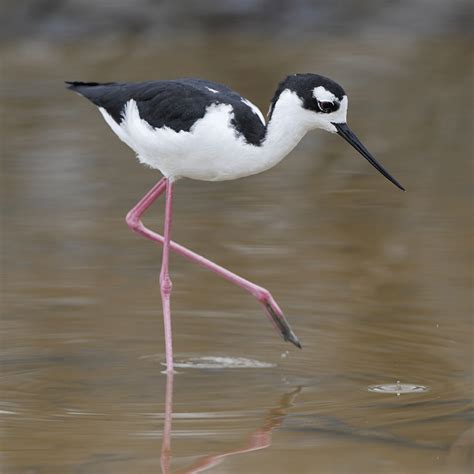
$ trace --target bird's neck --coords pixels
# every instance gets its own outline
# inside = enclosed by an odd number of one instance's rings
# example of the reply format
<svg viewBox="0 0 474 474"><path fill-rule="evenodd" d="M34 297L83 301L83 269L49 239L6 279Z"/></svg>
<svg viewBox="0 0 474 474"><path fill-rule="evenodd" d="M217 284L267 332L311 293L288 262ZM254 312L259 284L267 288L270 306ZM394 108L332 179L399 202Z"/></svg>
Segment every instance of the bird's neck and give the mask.
<svg viewBox="0 0 474 474"><path fill-rule="evenodd" d="M267 127L265 138L260 147L260 163L263 171L274 166L293 150L310 128L309 122L301 106L301 101L296 94L286 89L278 98L273 107Z"/></svg>

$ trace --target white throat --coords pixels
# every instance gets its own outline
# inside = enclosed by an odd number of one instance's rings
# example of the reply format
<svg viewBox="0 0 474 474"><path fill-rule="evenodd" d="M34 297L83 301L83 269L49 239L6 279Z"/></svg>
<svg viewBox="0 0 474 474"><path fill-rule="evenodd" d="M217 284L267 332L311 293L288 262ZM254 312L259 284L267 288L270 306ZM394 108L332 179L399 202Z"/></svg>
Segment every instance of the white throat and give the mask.
<svg viewBox="0 0 474 474"><path fill-rule="evenodd" d="M278 163L287 155L291 152L309 130L313 128L312 124L314 120L314 113L303 108L302 101L295 92L288 90L284 90L280 95L275 105L269 122L267 126L266 136L261 146L255 148L258 155L258 172L265 171Z"/></svg>

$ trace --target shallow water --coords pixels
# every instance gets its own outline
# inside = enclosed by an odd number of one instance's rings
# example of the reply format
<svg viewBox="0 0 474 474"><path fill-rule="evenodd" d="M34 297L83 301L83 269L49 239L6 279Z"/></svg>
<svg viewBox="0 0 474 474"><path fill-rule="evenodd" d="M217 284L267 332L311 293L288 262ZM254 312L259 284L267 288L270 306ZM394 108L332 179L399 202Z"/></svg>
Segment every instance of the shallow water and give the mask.
<svg viewBox="0 0 474 474"><path fill-rule="evenodd" d="M367 38L320 41L316 50L309 42L296 45L223 41L206 44L158 44L114 41L65 47L37 44L22 48L4 47L3 188L5 206L2 228L4 242L0 409L3 419L1 450L2 473L146 473L153 472L280 473L467 473L473 458L472 401L472 307L471 292L472 140L467 131L471 109L465 105L470 88L469 41L446 36L438 40L393 42ZM172 256L174 345L177 359L183 364L173 378L162 375L164 354L158 275L161 250L128 231L123 216L159 177L156 173L140 166L88 103L63 89L62 79L106 80L201 76L230 84L265 110L278 80L293 70L325 73L343 83L350 95L350 124L366 145L408 190L403 194L383 178L339 138L322 132L309 135L285 161L265 174L228 183L177 182L173 238L271 290L303 344L302 352L279 339L256 301L224 281L178 257ZM370 386L398 383L429 387L428 391L400 394L370 392ZM145 221L153 228L161 228L162 203L151 210Z"/></svg>

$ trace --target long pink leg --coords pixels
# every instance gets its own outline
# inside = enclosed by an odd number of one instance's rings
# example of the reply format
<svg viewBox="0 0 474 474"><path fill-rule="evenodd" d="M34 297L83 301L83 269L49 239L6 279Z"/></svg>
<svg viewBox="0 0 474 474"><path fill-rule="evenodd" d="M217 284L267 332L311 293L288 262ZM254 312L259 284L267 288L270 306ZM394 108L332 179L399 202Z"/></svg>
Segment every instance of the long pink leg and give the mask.
<svg viewBox="0 0 474 474"><path fill-rule="evenodd" d="M164 234L162 261L162 265L160 275L160 284L163 309L164 327L165 341L166 357L167 373L173 372L173 361L172 338L171 321L170 300L172 284L169 274L169 255L172 215L173 182L169 178L166 182L166 198L165 211Z"/></svg>
<svg viewBox="0 0 474 474"><path fill-rule="evenodd" d="M169 241L169 249L178 254L210 270L253 295L263 306L267 315L282 336L284 340L289 341L301 349L301 344L288 323L284 315L271 294L268 290L251 282L220 266L200 255L172 241ZM141 221L141 216L160 195L165 191L166 187L167 179L163 178L147 193L127 215L126 220L129 227L135 232L155 242L164 244L164 237L152 231L143 225Z"/></svg>

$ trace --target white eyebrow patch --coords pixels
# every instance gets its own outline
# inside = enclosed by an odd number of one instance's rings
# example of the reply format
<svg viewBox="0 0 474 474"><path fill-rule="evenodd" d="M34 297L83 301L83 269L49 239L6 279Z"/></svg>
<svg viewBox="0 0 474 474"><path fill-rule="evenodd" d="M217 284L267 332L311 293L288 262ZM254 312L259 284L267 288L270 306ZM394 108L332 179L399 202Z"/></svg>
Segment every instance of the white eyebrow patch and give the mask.
<svg viewBox="0 0 474 474"><path fill-rule="evenodd" d="M264 125L266 124L265 119L262 113L258 107L247 99L243 98L241 98L241 101L246 105L251 108L251 109L259 118Z"/></svg>
<svg viewBox="0 0 474 474"><path fill-rule="evenodd" d="M313 96L316 100L321 101L326 101L333 102L337 101L337 99L335 95L322 86L319 86L313 89Z"/></svg>
<svg viewBox="0 0 474 474"><path fill-rule="evenodd" d="M209 87L205 87L211 92L214 93L218 93L218 91Z"/></svg>

